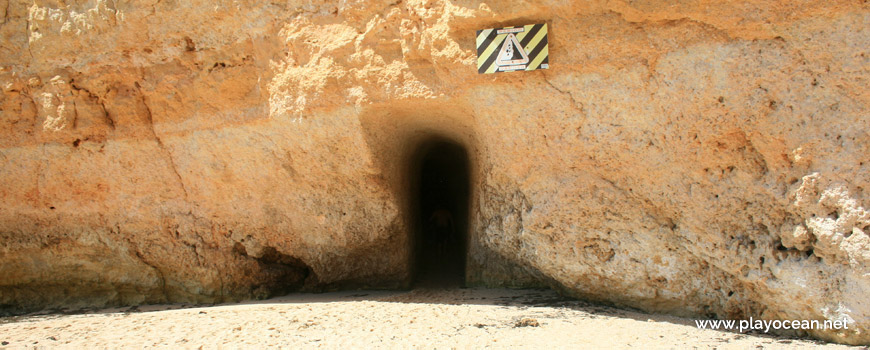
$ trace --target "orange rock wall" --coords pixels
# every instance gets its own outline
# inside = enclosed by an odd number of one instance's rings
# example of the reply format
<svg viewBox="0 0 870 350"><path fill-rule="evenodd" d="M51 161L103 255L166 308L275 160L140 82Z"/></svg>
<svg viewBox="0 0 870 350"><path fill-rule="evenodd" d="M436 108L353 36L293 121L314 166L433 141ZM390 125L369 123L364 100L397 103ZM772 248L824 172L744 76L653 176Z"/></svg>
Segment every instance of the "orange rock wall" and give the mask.
<svg viewBox="0 0 870 350"><path fill-rule="evenodd" d="M870 91L870 5L863 1L555 1L373 0L336 3L321 1L0 1L0 305L12 312L43 307L95 306L160 302L213 302L265 296L292 290L350 286L405 287L411 277L408 165L415 148L434 134L465 145L473 167L467 279L478 285L551 285L581 298L694 317L847 320L849 331L813 331L815 337L849 343L870 343L870 221L868 189L870 182ZM550 69L533 72L477 75L474 30L531 23L549 23Z"/></svg>

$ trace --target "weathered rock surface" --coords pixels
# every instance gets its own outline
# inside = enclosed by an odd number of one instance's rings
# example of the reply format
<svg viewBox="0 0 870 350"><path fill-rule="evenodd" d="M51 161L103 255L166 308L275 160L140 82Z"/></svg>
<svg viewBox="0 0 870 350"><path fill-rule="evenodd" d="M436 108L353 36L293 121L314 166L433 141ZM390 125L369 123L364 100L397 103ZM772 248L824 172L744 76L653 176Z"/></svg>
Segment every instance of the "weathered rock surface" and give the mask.
<svg viewBox="0 0 870 350"><path fill-rule="evenodd" d="M466 146L473 168L467 282L486 285L549 284L581 298L694 317L847 320L849 331L812 331L815 337L847 343L870 343L870 193L870 56L870 5L865 1L600 1L578 2L428 0L312 1L0 1L0 265L0 303L7 312L46 307L115 305L160 302L210 302L265 296L303 288L407 286L412 276L409 166L417 148L435 135ZM478 76L474 30L530 23L549 23L551 70Z"/></svg>

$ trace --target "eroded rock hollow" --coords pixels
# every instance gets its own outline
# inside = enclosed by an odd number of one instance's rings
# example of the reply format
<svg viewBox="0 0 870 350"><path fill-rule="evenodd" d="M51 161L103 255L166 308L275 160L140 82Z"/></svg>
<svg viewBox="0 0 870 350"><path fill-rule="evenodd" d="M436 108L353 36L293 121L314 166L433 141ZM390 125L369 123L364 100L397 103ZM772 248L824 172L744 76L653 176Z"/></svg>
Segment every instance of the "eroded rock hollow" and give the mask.
<svg viewBox="0 0 870 350"><path fill-rule="evenodd" d="M810 331L814 337L848 343L870 343L870 200L870 114L870 5L865 1L477 1L455 0L273 1L1 1L0 11L0 310L9 314L42 308L120 305L166 302L218 302L276 295L290 291L352 287L395 288L412 286L420 270L422 234L433 205L421 194L423 152L443 142L462 151L466 166L457 177L467 193L445 203L462 229L460 279L470 286L551 286L579 298L692 317L845 320L849 330ZM549 70L478 75L474 30L546 22L549 28Z"/></svg>

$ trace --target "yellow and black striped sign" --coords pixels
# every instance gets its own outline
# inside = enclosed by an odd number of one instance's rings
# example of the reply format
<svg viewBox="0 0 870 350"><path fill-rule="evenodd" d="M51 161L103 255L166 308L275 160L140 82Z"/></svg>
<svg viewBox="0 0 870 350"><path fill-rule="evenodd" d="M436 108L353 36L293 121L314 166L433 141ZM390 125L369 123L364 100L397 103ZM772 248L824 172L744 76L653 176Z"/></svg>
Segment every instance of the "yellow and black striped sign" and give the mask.
<svg viewBox="0 0 870 350"><path fill-rule="evenodd" d="M478 56L477 66L479 74L485 74L512 71L543 69L549 69L547 24L535 24L530 25L481 30L477 31L476 45Z"/></svg>

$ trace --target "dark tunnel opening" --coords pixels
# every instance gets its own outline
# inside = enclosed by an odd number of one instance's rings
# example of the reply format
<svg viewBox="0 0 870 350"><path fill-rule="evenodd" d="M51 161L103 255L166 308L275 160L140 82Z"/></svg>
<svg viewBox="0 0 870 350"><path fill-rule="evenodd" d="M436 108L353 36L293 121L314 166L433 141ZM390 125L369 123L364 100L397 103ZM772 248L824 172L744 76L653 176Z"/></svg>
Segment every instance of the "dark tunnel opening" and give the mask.
<svg viewBox="0 0 870 350"><path fill-rule="evenodd" d="M464 285L465 274L470 186L469 160L466 148L456 143L443 140L434 140L426 143L417 150L412 175L414 179L412 204L415 219L414 260L416 273L414 286L458 287Z"/></svg>

